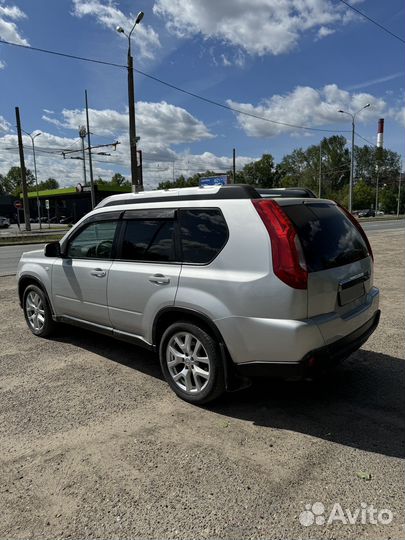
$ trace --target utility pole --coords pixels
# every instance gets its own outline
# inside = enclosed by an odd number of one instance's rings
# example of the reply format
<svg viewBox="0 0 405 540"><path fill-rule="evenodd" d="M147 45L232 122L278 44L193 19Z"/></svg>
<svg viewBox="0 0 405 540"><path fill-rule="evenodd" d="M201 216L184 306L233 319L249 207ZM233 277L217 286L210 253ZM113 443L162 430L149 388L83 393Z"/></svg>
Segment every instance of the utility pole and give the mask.
<svg viewBox="0 0 405 540"><path fill-rule="evenodd" d="M82 143L82 149L83 169L83 175L84 185L87 186L86 170L85 157L85 145L84 140L87 134L87 132L85 126L80 126L79 129L79 135L81 139Z"/></svg>
<svg viewBox="0 0 405 540"><path fill-rule="evenodd" d="M42 230L41 209L38 187L38 181L36 161L35 144L35 138L43 134L41 132L37 132L34 136L31 134L22 129L21 131L23 132L30 137L32 145L33 157L34 169L36 188L37 210L39 225L39 229Z"/></svg>
<svg viewBox="0 0 405 540"><path fill-rule="evenodd" d="M377 163L376 168L376 187L375 206L375 212L377 216L378 207L378 203L379 187L379 166Z"/></svg>
<svg viewBox="0 0 405 540"><path fill-rule="evenodd" d="M30 217L28 195L26 179L26 171L25 166L23 144L20 118L19 107L15 107L18 141L20 161L21 175L23 198L24 217L25 223L25 227L26 231L31 231Z"/></svg>
<svg viewBox="0 0 405 540"><path fill-rule="evenodd" d="M402 171L402 163L401 161L401 166L399 174L398 192L397 209L397 218L399 217L400 209L400 203L401 189Z"/></svg>
<svg viewBox="0 0 405 540"><path fill-rule="evenodd" d="M135 103L134 82L133 59L131 52L131 37L135 28L142 20L144 16L144 12L140 11L137 16L130 32L127 34L123 28L119 26L116 29L118 33L122 33L127 37L128 41L127 67L128 71L128 90L129 112L129 140L130 146L131 168L132 190L135 193L143 190L143 186L142 179L139 174L137 163L137 143L135 119Z"/></svg>
<svg viewBox="0 0 405 540"><path fill-rule="evenodd" d="M320 151L319 158L319 182L318 193L318 197L321 198L321 194L322 176L322 141L321 139L319 147Z"/></svg>
<svg viewBox="0 0 405 540"><path fill-rule="evenodd" d="M88 107L87 90L85 90L85 104L86 112L87 134L88 144L89 166L90 175L91 195L91 208L93 209L96 204L95 195L94 182L92 162L91 146L90 133L89 118ZM84 139L83 140L84 143Z"/></svg>
<svg viewBox="0 0 405 540"><path fill-rule="evenodd" d="M235 183L236 175L236 150L237 149L233 148L233 166L232 181L233 185Z"/></svg>
<svg viewBox="0 0 405 540"><path fill-rule="evenodd" d="M356 115L366 108L370 107L370 103L368 103L359 110L353 114L349 112L342 110L337 111L340 113L345 114L350 116L352 120L352 125L351 148L351 159L350 170L349 191L349 207L348 209L351 214L352 212L352 196L353 188L354 166L354 150L355 128L355 121Z"/></svg>

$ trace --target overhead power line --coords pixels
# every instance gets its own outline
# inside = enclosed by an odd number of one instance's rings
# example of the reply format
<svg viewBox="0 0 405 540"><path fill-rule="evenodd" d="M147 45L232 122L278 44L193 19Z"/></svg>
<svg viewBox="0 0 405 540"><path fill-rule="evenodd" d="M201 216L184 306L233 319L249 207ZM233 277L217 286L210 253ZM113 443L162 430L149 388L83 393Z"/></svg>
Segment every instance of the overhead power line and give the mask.
<svg viewBox="0 0 405 540"><path fill-rule="evenodd" d="M368 139L363 136L356 131L355 134L360 138L366 142L370 145L374 147L375 145L376 147L376 144L372 142Z"/></svg>
<svg viewBox="0 0 405 540"><path fill-rule="evenodd" d="M390 35L405 44L405 40L375 20L370 17L366 14L355 7L344 0L340 0L340 1L355 12L357 13Z"/></svg>
<svg viewBox="0 0 405 540"><path fill-rule="evenodd" d="M288 127L295 129L302 129L308 131L342 133L349 133L351 130L342 130L319 128L289 123L275 120L229 106L214 100L184 89L138 69L134 68L135 72L158 83L185 94L204 102L230 111L239 114L277 125ZM17 47L28 50L50 54L67 58L77 60L121 68L127 69L126 65L99 60L60 52L52 50L12 43L5 40L0 40L1 44Z"/></svg>

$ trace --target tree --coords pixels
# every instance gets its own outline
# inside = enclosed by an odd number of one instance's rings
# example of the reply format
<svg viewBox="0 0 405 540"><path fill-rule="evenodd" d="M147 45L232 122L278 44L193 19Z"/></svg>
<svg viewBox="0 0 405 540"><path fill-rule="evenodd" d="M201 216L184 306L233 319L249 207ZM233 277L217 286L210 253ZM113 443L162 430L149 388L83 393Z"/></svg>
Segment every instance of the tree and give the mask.
<svg viewBox="0 0 405 540"><path fill-rule="evenodd" d="M375 147L366 146L360 147L355 146L354 154L355 160L355 178L359 178L363 179L370 185L376 185L377 171L380 185L394 181L398 178L400 169L400 155L388 149L383 149Z"/></svg>
<svg viewBox="0 0 405 540"><path fill-rule="evenodd" d="M53 178L48 178L48 179L44 181L38 182L38 189L39 191L48 190L58 189L59 187L59 183ZM34 184L34 185L29 187L29 191L36 191L36 185Z"/></svg>
<svg viewBox="0 0 405 540"><path fill-rule="evenodd" d="M291 187L296 186L309 188L318 193L319 182L320 158L322 154L321 183L321 195L339 200L343 195L342 191L349 182L350 170L350 155L346 145L346 139L342 136L333 136L323 139L319 145L313 145L304 150L300 147L284 157L278 167L281 185L285 187Z"/></svg>
<svg viewBox="0 0 405 540"><path fill-rule="evenodd" d="M131 183L121 174L120 173L116 173L112 176L111 180L111 184L114 185L116 185L120 187L131 187Z"/></svg>
<svg viewBox="0 0 405 540"><path fill-rule="evenodd" d="M387 186L383 186L379 194L379 205L385 213L396 213L397 209L398 194L398 190L392 187Z"/></svg>
<svg viewBox="0 0 405 540"><path fill-rule="evenodd" d="M184 175L180 175L175 181L167 181L159 183L158 189L167 189L189 187L194 187L199 186L200 178L210 176L214 176L218 174L213 171L208 170L202 173L198 173L186 179Z"/></svg>
<svg viewBox="0 0 405 540"><path fill-rule="evenodd" d="M21 181L21 168L15 166L11 167L7 174L3 178L2 184L4 193L12 195L18 197L22 190ZM27 188L29 189L33 186L35 182L35 178L32 172L28 169L26 169L26 174Z"/></svg>
<svg viewBox="0 0 405 540"><path fill-rule="evenodd" d="M274 159L270 154L263 154L261 159L250 163L246 164L241 171L236 174L236 183L244 183L259 187L263 187L267 188L276 187L279 183L278 172L275 166Z"/></svg>
<svg viewBox="0 0 405 540"><path fill-rule="evenodd" d="M358 210L370 208L372 207L375 199L375 190L364 181L366 180L360 180L354 185L353 190L353 208Z"/></svg>

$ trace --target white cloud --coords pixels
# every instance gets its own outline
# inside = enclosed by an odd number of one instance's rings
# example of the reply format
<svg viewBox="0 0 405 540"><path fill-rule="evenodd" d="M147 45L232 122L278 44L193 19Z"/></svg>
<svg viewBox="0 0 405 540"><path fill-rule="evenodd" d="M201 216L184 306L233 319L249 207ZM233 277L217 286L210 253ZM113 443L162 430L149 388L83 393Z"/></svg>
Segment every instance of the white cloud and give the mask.
<svg viewBox="0 0 405 540"><path fill-rule="evenodd" d="M193 154L189 152L177 153L170 148L169 143L149 141L147 146L142 146L144 159L143 163L144 181L145 189L155 189L159 182L169 180L182 174L186 177L207 170L213 170L217 172L226 172L232 168L232 156L218 156L212 153ZM81 144L79 138L60 137L43 131L40 137L36 138L36 157L39 181L44 180L50 177L56 178L62 187L73 186L82 180L82 161L70 158L70 156L81 157ZM104 149L111 155L107 156L97 156L97 149L93 153L93 166L95 179L99 176L108 180L117 171L122 172L129 179L130 165L128 137L123 135L116 151L109 148ZM5 174L11 166L19 165L18 144L16 135L6 134L0 138L0 173ZM25 159L28 169L33 169L33 158L30 140L24 135ZM238 155L236 163L238 169L255 158ZM68 149L79 149L78 153L67 155L65 160L60 152Z"/></svg>
<svg viewBox="0 0 405 540"><path fill-rule="evenodd" d="M8 132L10 127L10 123L7 121L5 119L1 114L0 116L0 132Z"/></svg>
<svg viewBox="0 0 405 540"><path fill-rule="evenodd" d="M44 108L43 111L44 112L47 114L54 114L54 112L55 111Z"/></svg>
<svg viewBox="0 0 405 540"><path fill-rule="evenodd" d="M172 105L164 101L156 103L138 101L136 105L137 134L141 137L142 145L153 143L177 144L196 141L213 137L207 127L183 108ZM128 113L109 109L101 110L89 109L89 119L92 132L97 135L107 136L115 138L127 133L128 127ZM79 125L85 124L85 111L78 109L69 110L65 108L62 112L63 121L43 114L42 119L59 127L77 130Z"/></svg>
<svg viewBox="0 0 405 540"><path fill-rule="evenodd" d="M126 15L121 11L113 0L73 0L73 15L78 17L91 16L95 17L98 23L116 32L116 27L121 26L128 32L130 31L137 15L132 13ZM134 42L134 46L139 48L140 56L146 58L154 58L154 50L161 47L158 34L148 25L143 22L137 26L135 31L138 36Z"/></svg>
<svg viewBox="0 0 405 540"><path fill-rule="evenodd" d="M5 62L0 60L0 70L5 68L6 67L6 63Z"/></svg>
<svg viewBox="0 0 405 540"><path fill-rule="evenodd" d="M404 106L399 110L395 111L393 115L396 120L404 127L405 127L405 106Z"/></svg>
<svg viewBox="0 0 405 540"><path fill-rule="evenodd" d="M156 0L153 11L166 20L167 29L179 37L191 37L199 34L205 39L215 39L243 50L252 55L279 54L288 52L296 46L305 32L317 32L317 38L323 37L335 31L333 27L346 23L354 18L352 12L342 4L326 0L249 0L220 0Z"/></svg>
<svg viewBox="0 0 405 540"><path fill-rule="evenodd" d="M335 84L329 84L318 90L311 87L305 87L299 86L289 93L284 95L275 95L265 99L258 105L247 103L239 103L231 100L227 100L228 105L244 112L289 124L313 127L319 127L338 123L347 125L350 120L347 116L337 112L341 109L351 112L356 112L369 102L372 106L358 114L356 122L362 122L382 116L387 110L387 103L382 99L367 93L351 93L341 89ZM240 126L249 136L258 137L269 137L287 133L297 133L297 128L271 123L251 117L235 113Z"/></svg>
<svg viewBox="0 0 405 540"><path fill-rule="evenodd" d="M0 5L0 38L7 41L18 44L23 45L29 45L28 41L22 37L15 22L16 21L26 18L26 14L15 5L7 5L2 2Z"/></svg>
<svg viewBox="0 0 405 540"><path fill-rule="evenodd" d="M321 26L318 31L317 34L317 38L320 39L321 39L335 33L335 30L325 26Z"/></svg>

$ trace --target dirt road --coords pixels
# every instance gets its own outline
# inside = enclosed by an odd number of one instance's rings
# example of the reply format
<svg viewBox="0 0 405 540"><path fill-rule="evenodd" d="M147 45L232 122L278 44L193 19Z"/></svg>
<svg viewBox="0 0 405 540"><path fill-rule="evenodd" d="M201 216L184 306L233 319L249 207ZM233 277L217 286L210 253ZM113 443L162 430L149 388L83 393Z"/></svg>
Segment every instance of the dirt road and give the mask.
<svg viewBox="0 0 405 540"><path fill-rule="evenodd" d="M362 349L339 368L334 377L319 385L262 381L244 392L229 394L208 408L198 408L178 400L162 380L156 358L139 348L72 328L63 328L53 340L37 339L28 332L17 299L14 277L0 277L0 311L1 329L0 368L0 538L110 538L182 538L289 538L404 538L404 389L404 239L401 231L372 234L376 260L375 283L381 287L382 321L378 330ZM299 518L306 506L322 502L326 520L335 502L354 512L365 504L395 513L391 524L345 523L302 525Z"/></svg>

